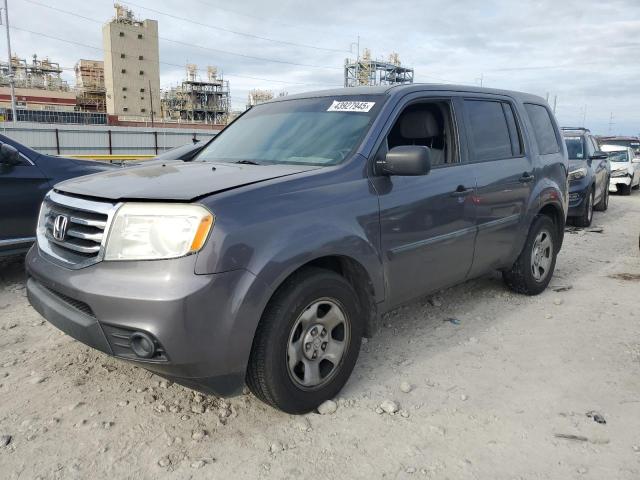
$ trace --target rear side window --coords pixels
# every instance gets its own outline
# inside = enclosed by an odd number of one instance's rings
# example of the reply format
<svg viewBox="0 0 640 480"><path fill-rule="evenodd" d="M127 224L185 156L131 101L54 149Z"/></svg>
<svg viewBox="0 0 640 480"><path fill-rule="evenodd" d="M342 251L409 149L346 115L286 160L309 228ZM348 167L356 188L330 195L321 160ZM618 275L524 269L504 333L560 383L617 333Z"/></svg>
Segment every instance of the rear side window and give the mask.
<svg viewBox="0 0 640 480"><path fill-rule="evenodd" d="M464 100L465 108L467 114L469 134L473 153L471 161L486 161L503 159L512 157L512 142L503 103L498 101L470 100Z"/></svg>
<svg viewBox="0 0 640 480"><path fill-rule="evenodd" d="M525 103L525 108L532 124L539 149L539 154L544 155L558 153L560 149L557 136L551 120L550 114L547 108L541 105Z"/></svg>

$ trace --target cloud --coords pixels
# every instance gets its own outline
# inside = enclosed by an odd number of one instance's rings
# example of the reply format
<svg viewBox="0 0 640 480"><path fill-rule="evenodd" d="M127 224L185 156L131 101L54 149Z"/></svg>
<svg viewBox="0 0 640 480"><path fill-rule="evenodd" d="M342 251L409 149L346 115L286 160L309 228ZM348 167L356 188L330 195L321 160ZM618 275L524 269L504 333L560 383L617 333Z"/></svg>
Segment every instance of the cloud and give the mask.
<svg viewBox="0 0 640 480"><path fill-rule="evenodd" d="M616 119L611 131L636 135L640 130L639 63L636 56L639 48L640 14L636 0L580 0L520 2L501 0L443 2L439 0L397 0L393 2L327 0L320 2L257 0L230 3L219 0L135 0L131 6L139 17L159 20L162 86L177 84L184 76L183 64L196 62L204 73L207 65L216 65L230 82L234 108L243 108L249 88L262 88L293 93L341 86L344 58L355 56L353 44L360 35L360 48L369 47L375 57L385 57L392 52L398 52L404 64L415 67L416 81L478 84L481 77L485 86L527 91L553 99L557 94L557 114L562 124L581 124L586 105L586 125L596 132L608 133L611 113ZM68 69L64 76L72 82L72 67L79 58L101 58L101 51L89 47L101 47L101 24L113 16L112 0L70 0L46 4L98 21L79 18L22 0L10 0L11 25L87 45L69 44L16 30L12 32L13 51L21 56L48 56ZM266 41L255 37L278 39L283 43ZM245 32L250 35L237 35L229 31Z"/></svg>

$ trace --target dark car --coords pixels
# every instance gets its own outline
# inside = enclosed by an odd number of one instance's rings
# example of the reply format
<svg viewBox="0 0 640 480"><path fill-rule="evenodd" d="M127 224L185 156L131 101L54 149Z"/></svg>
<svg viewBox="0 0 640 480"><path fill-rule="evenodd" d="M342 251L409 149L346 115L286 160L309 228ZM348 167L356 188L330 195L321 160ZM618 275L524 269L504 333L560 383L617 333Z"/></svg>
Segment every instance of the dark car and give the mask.
<svg viewBox="0 0 640 480"><path fill-rule="evenodd" d="M544 99L523 93L468 87L413 84L393 87L348 88L286 97L251 108L210 142L193 161L143 165L58 184L44 201L38 228L38 240L27 256L28 294L31 305L54 325L88 345L199 390L224 395L239 393L245 383L258 398L289 413L306 412L338 393L354 369L363 336L373 335L383 313L420 296L499 269L509 289L532 296L543 291L550 281L563 238L567 207L567 153L554 117ZM86 241L67 234L72 229L86 234Z"/></svg>
<svg viewBox="0 0 640 480"><path fill-rule="evenodd" d="M569 210L568 215L575 225L582 227L587 227L591 225L594 210L603 211L607 210L609 199L609 181L611 173L611 167L607 153L600 150L598 142L588 129L582 128L564 127L562 131L568 152L569 164Z"/></svg>
<svg viewBox="0 0 640 480"><path fill-rule="evenodd" d="M115 168L111 165L99 162L57 157L41 154L3 135L0 135L0 256L25 252L34 243L38 211L45 195L57 182L72 178Z"/></svg>

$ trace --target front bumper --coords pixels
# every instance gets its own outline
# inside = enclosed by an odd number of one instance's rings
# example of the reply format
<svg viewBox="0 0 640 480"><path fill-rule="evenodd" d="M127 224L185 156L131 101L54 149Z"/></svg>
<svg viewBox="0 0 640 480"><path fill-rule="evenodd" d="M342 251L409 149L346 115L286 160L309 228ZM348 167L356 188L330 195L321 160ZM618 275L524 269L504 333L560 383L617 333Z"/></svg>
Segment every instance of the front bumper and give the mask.
<svg viewBox="0 0 640 480"><path fill-rule="evenodd" d="M195 255L173 260L129 262L103 262L78 270L69 270L52 263L41 255L35 245L27 255L26 266L29 277L27 285L28 298L34 308L52 324L76 339L105 353L130 361L153 372L202 391L222 395L238 394L244 384L244 377L254 331L260 317L260 302L256 299L267 290L250 272L239 270L209 275L194 274ZM142 332L154 338L159 354L151 359L138 358L128 344L127 333Z"/></svg>
<svg viewBox="0 0 640 480"><path fill-rule="evenodd" d="M630 186L632 181L632 178L628 175L624 175L626 176L612 177L610 178L609 185L609 191L614 192L618 191L617 190L617 186L619 185L623 185Z"/></svg>
<svg viewBox="0 0 640 480"><path fill-rule="evenodd" d="M569 200L568 217L574 217L583 215L586 207L586 202L585 200L590 184L582 179L577 182L571 182L569 186Z"/></svg>

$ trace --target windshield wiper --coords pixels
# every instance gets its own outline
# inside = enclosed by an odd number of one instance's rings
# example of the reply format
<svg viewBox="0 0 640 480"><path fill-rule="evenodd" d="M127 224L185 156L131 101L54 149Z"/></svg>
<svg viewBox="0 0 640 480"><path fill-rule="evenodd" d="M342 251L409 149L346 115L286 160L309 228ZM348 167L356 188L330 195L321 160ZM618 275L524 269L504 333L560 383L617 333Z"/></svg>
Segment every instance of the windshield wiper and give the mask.
<svg viewBox="0 0 640 480"><path fill-rule="evenodd" d="M237 164L255 165L259 165L260 164L256 162L251 160L240 160L235 162Z"/></svg>

